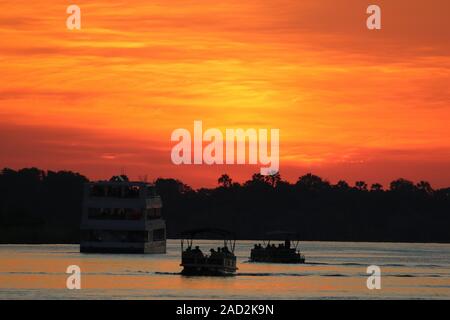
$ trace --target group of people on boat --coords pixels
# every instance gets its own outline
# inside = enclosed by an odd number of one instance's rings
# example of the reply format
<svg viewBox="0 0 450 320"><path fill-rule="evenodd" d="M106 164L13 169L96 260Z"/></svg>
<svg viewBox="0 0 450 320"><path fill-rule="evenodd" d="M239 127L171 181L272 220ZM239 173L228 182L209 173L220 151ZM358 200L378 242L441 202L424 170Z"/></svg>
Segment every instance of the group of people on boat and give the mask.
<svg viewBox="0 0 450 320"><path fill-rule="evenodd" d="M287 250L291 251L295 253L295 248L291 248L291 244L290 240L285 240L284 244L282 243L281 243L277 245L268 243L264 248L261 244L255 244L254 246L254 250L263 250L272 252L276 250L279 251L285 251Z"/></svg>
<svg viewBox="0 0 450 320"><path fill-rule="evenodd" d="M183 252L183 261L189 261L200 264L223 264L223 260L226 258L231 258L235 255L229 250L227 246L219 247L215 250L214 248L210 249L210 254L208 255L203 253L199 247L200 246L195 246L195 249L190 246Z"/></svg>
<svg viewBox="0 0 450 320"><path fill-rule="evenodd" d="M287 239L284 242L277 245L268 243L264 246L260 244L255 244L253 249L251 251L251 255L250 260L257 262L270 262L293 263L304 262L304 257L297 251L295 247L291 249L291 241Z"/></svg>
<svg viewBox="0 0 450 320"><path fill-rule="evenodd" d="M181 239L182 259L180 266L183 266L182 274L187 275L234 275L237 269L236 262L236 257L234 253L235 245L235 240L229 238L229 233L220 230L202 229L198 229L185 234L186 238ZM285 241L275 245L269 241L263 244L255 244L251 251L250 262L276 263L305 263L305 257L297 250L298 240L292 240L291 235L287 235ZM210 249L208 253L203 253L199 246L192 247L192 240L196 234L208 231L214 231L224 237L224 246ZM184 247L185 239L187 239L187 247Z"/></svg>

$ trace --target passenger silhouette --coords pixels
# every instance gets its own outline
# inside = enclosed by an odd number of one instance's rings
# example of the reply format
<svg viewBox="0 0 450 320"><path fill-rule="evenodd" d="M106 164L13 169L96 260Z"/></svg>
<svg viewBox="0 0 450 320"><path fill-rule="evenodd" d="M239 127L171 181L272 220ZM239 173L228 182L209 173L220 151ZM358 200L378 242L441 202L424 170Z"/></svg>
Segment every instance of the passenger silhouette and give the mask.
<svg viewBox="0 0 450 320"><path fill-rule="evenodd" d="M286 239L285 242L285 246L286 248L290 248L291 244L289 239Z"/></svg>

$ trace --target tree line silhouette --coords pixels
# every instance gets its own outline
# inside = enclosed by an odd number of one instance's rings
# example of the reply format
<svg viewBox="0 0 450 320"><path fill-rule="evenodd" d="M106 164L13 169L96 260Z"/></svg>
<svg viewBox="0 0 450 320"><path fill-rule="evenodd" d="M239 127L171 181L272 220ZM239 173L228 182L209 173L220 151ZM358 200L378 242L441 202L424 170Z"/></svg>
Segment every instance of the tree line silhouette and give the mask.
<svg viewBox="0 0 450 320"><path fill-rule="evenodd" d="M281 230L298 232L303 240L426 242L450 242L450 188L434 190L426 180L416 183L403 179L392 181L387 189L377 183L369 185L363 181L358 181L352 186L343 180L333 184L311 173L299 177L295 183L290 183L282 179L280 175L264 176L255 173L251 179L241 184L233 181L226 173L219 178L217 188L201 188L196 190L176 179L158 178L153 182L163 201L163 215L167 222L168 237L175 238L186 229L201 227L219 227L234 231L239 239L262 239L267 231ZM77 243L79 239L79 229L83 197L83 184L89 180L78 173L67 171L45 171L35 168L27 168L16 171L5 167L0 174L0 243Z"/></svg>

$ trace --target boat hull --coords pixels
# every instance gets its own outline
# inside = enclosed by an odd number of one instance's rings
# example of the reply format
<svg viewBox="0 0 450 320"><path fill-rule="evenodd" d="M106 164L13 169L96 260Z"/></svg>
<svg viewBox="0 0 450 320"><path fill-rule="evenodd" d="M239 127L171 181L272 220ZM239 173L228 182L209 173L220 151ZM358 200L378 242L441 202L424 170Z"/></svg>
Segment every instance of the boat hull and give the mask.
<svg viewBox="0 0 450 320"><path fill-rule="evenodd" d="M272 259L268 258L262 259L254 259L250 258L249 262L260 263L269 263L288 264L306 264L305 259Z"/></svg>
<svg viewBox="0 0 450 320"><path fill-rule="evenodd" d="M194 265L181 265L184 267L181 273L182 275L191 276L234 276L236 272L237 268L233 268L220 266L216 266L200 265L202 266Z"/></svg>

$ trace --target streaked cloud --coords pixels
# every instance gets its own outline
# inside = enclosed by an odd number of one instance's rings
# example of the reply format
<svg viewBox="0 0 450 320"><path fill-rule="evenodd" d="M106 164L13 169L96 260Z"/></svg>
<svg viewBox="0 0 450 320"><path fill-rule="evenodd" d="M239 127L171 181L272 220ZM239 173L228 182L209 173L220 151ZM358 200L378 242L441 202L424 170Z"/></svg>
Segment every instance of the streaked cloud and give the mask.
<svg viewBox="0 0 450 320"><path fill-rule="evenodd" d="M378 1L382 8L383 29L378 33L365 29L365 1L354 0L333 1L329 0L229 1L218 3L205 0L193 1L77 1L82 13L82 31L68 31L65 27L67 2L63 0L34 2L20 1L1 1L0 28L2 34L0 65L2 72L0 91L0 124L9 131L3 138L3 151L0 155L0 166L37 165L55 167L58 163L96 178L114 173L118 162L134 164L130 175L158 172L168 176L176 173L194 185L215 184L216 174L231 169L239 179L250 173L254 168L174 168L169 157L171 131L182 127L191 128L194 120L202 119L206 127L228 127L281 128L281 174L293 180L300 171L313 168L334 179L338 173L344 178L361 174L360 179L386 179L391 176L391 165L403 162L414 163L404 174L422 172L425 179L444 185L450 182L449 136L450 100L450 24L447 18L450 4L447 0L417 1ZM53 144L37 140L42 132L52 132ZM63 146L79 139L87 143L78 144L62 153ZM113 148L106 148L108 139L118 142ZM89 140L82 133L90 132Z"/></svg>

